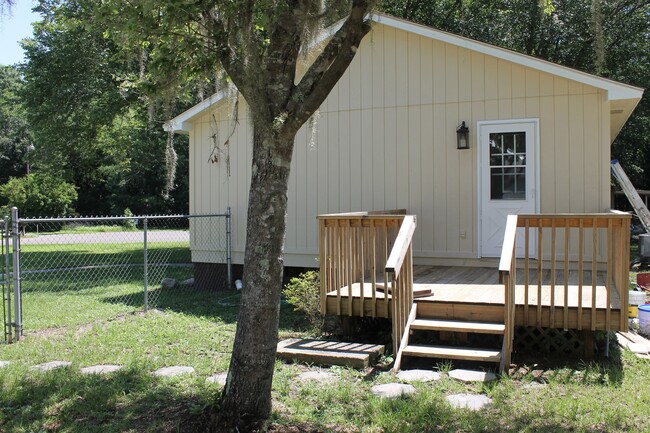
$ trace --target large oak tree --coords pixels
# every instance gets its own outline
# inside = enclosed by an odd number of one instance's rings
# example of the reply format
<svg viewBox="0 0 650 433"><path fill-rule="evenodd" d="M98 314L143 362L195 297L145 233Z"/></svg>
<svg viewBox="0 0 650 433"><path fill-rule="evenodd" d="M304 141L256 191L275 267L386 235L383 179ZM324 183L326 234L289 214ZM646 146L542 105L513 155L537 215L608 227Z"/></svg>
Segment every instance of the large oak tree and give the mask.
<svg viewBox="0 0 650 433"><path fill-rule="evenodd" d="M228 377L220 407L220 421L236 420L244 430L269 416L271 409L271 391L276 351L286 222L288 182L296 132L320 106L351 62L362 39L370 29L368 15L375 0L220 0L152 1L102 0L99 17L108 24L116 40L132 49L148 65L143 78L153 91L174 88L186 80L213 76L221 69L248 103L253 125L253 152L247 223L247 239L244 270L244 285L236 334ZM338 26L301 78L297 78L298 67L322 28L334 24Z"/></svg>

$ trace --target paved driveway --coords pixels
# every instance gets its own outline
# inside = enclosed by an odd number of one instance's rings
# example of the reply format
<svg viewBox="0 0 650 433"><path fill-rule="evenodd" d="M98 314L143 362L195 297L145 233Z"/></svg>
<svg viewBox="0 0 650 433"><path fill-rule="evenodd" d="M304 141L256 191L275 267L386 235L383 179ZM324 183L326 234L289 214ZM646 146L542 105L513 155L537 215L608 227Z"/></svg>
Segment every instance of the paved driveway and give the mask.
<svg viewBox="0 0 650 433"><path fill-rule="evenodd" d="M21 244L26 245L35 245L39 244L43 245L62 244L102 244L125 243L143 243L144 236L142 231L131 231L127 232L114 232L71 234L42 234L33 236L29 234L21 238ZM189 242L189 230L154 230L147 233L147 239L148 243L163 242Z"/></svg>

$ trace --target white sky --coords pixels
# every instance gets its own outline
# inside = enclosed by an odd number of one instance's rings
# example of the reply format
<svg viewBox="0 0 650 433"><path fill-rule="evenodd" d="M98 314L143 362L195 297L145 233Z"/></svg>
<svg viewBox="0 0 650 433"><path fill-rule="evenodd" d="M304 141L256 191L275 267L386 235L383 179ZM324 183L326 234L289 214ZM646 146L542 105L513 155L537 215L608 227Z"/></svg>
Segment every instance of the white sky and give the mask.
<svg viewBox="0 0 650 433"><path fill-rule="evenodd" d="M10 65L24 61L23 51L18 42L22 39L32 36L32 30L31 23L39 20L40 15L30 12L35 3L31 0L17 0L10 11L6 11L0 18L0 65Z"/></svg>

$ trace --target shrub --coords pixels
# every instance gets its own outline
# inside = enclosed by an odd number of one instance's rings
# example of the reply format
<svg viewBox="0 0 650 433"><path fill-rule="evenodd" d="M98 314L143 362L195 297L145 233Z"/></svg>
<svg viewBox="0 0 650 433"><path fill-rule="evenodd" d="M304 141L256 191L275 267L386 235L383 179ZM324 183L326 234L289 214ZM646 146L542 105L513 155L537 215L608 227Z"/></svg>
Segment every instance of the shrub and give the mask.
<svg viewBox="0 0 650 433"><path fill-rule="evenodd" d="M74 186L60 178L44 172L37 172L18 178L12 178L4 185L0 187L0 193L6 200L8 207L16 206L19 210L21 217L51 216L65 216L74 212L73 204L77 199L77 192Z"/></svg>
<svg viewBox="0 0 650 433"><path fill-rule="evenodd" d="M288 303L294 307L294 309L303 313L314 328L321 329L323 325L323 317L320 312L320 293L319 289L320 285L319 273L316 271L308 271L297 277L292 278L285 287L283 292Z"/></svg>

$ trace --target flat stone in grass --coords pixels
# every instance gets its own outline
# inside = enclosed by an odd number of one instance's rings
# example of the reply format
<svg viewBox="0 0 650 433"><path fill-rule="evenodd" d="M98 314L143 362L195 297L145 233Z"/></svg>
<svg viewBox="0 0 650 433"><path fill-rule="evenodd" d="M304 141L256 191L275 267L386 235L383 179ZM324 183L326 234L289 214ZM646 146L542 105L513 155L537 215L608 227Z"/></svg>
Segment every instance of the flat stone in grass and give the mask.
<svg viewBox="0 0 650 433"><path fill-rule="evenodd" d="M185 374L190 374L195 372L194 368L189 366L169 366L171 367L166 367L159 369L152 373L154 376L163 377L173 377Z"/></svg>
<svg viewBox="0 0 650 433"><path fill-rule="evenodd" d="M491 399L485 395L463 394L448 395L446 399L450 404L453 407L458 409L463 408L469 409L473 411L478 411L488 406L492 403L492 399Z"/></svg>
<svg viewBox="0 0 650 433"><path fill-rule="evenodd" d="M415 389L412 385L396 383L389 383L387 384L376 385L371 388L371 391L373 394L382 398L397 398L403 395L407 395L415 393Z"/></svg>
<svg viewBox="0 0 650 433"><path fill-rule="evenodd" d="M302 382L330 383L336 381L337 377L333 373L325 371L308 371L302 373L297 376L297 379Z"/></svg>
<svg viewBox="0 0 650 433"><path fill-rule="evenodd" d="M124 367L120 365L97 365L81 368L80 371L83 374L106 374L116 372Z"/></svg>
<svg viewBox="0 0 650 433"><path fill-rule="evenodd" d="M209 383L216 383L222 386L225 386L227 378L227 373L219 373L221 374L212 375L205 380Z"/></svg>
<svg viewBox="0 0 650 433"><path fill-rule="evenodd" d="M484 372L472 370L458 369L454 369L449 372L449 376L454 379L464 382L488 382L496 380L496 374L489 372Z"/></svg>
<svg viewBox="0 0 650 433"><path fill-rule="evenodd" d="M30 367L30 370L39 371L49 371L66 367L70 366L73 363L65 361L52 361L40 364Z"/></svg>
<svg viewBox="0 0 650 433"><path fill-rule="evenodd" d="M11 363L8 361L0 361L0 368L3 368L9 365Z"/></svg>
<svg viewBox="0 0 650 433"><path fill-rule="evenodd" d="M441 377L440 373L428 370L415 369L413 370L405 370L401 371L397 374L397 378L404 381L409 382L425 382L436 381L440 379Z"/></svg>

